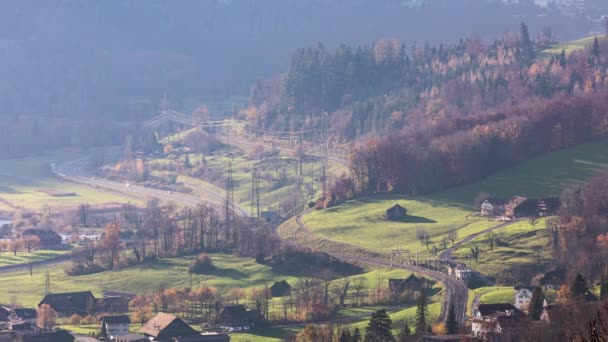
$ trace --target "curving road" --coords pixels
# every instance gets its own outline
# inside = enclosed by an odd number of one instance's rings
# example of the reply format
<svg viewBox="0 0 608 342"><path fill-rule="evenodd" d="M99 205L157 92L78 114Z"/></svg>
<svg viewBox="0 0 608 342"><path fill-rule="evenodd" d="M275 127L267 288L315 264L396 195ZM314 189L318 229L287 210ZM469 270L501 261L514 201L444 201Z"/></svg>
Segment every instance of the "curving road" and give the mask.
<svg viewBox="0 0 608 342"><path fill-rule="evenodd" d="M355 261L376 266L378 265L390 268L398 268L407 270L421 274L433 279L438 282L444 284L446 296L442 305L442 320L447 320L450 306L454 306L457 321L463 326L466 319L466 309L468 298L468 290L465 283L453 277L448 276L447 273L426 269L408 264L391 263L381 259L369 257L364 257L348 254L338 253L322 251L338 259ZM310 234L312 234L301 219L301 214L296 217L296 221L301 229Z"/></svg>

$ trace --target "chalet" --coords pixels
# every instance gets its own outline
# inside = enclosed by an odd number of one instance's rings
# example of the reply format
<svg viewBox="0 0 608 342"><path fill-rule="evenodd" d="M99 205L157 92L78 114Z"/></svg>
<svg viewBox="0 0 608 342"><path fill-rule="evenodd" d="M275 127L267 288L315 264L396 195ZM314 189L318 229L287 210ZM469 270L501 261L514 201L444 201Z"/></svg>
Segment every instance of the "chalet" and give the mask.
<svg viewBox="0 0 608 342"><path fill-rule="evenodd" d="M392 220L402 218L406 216L407 214L407 209L398 204L395 204L390 208L386 210L386 218L390 220Z"/></svg>
<svg viewBox="0 0 608 342"><path fill-rule="evenodd" d="M494 215L495 210L495 206L487 199L481 203L481 207L480 209L481 215L488 216Z"/></svg>
<svg viewBox="0 0 608 342"><path fill-rule="evenodd" d="M95 312L96 300L92 293L88 290L83 292L75 292L65 293L47 294L38 305L39 308L42 304L47 304L52 308L61 316L70 316L74 314L78 314L82 316L91 314Z"/></svg>
<svg viewBox="0 0 608 342"><path fill-rule="evenodd" d="M550 290L558 290L561 286L561 284L565 283L567 276L567 272L563 269L556 269L546 273L540 278L536 284L532 284L542 286L545 291Z"/></svg>
<svg viewBox="0 0 608 342"><path fill-rule="evenodd" d="M262 211L260 214L261 218L265 221L268 222L272 222L276 220L279 217L277 212L275 211Z"/></svg>
<svg viewBox="0 0 608 342"><path fill-rule="evenodd" d="M113 340L117 337L123 335L129 335L129 326L131 322L127 315L118 315L116 316L105 316L101 318L101 327L100 336Z"/></svg>
<svg viewBox="0 0 608 342"><path fill-rule="evenodd" d="M114 342L146 342L146 338L144 336L136 334L129 334L125 335L122 335L115 338Z"/></svg>
<svg viewBox="0 0 608 342"><path fill-rule="evenodd" d="M199 335L199 333L178 317L160 312L159 313L143 325L139 330L139 332L143 333L147 341L153 341L166 342L173 341L174 338L179 337L195 335Z"/></svg>
<svg viewBox="0 0 608 342"><path fill-rule="evenodd" d="M233 331L248 330L250 326L248 314L246 308L242 305L227 305L222 311L220 315L219 321L219 325L223 328L229 331Z"/></svg>
<svg viewBox="0 0 608 342"><path fill-rule="evenodd" d="M32 324L36 324L37 312L35 309L31 308L17 308L13 310L13 318L20 321L24 321L29 323Z"/></svg>
<svg viewBox="0 0 608 342"><path fill-rule="evenodd" d="M402 293L406 291L412 292L425 290L427 287L427 280L423 277L416 277L413 273L405 279L389 279L389 287L390 291L394 294L398 294Z"/></svg>
<svg viewBox="0 0 608 342"><path fill-rule="evenodd" d="M538 215L538 200L529 199L524 197L517 196L513 197L505 207L505 216L509 218L518 218L534 216Z"/></svg>
<svg viewBox="0 0 608 342"><path fill-rule="evenodd" d="M40 241L40 249L54 249L62 247L62 240L61 236L54 231L50 229L34 228L30 228L23 231L22 235L24 238L33 236L37 237Z"/></svg>
<svg viewBox="0 0 608 342"><path fill-rule="evenodd" d="M549 197L547 198L543 198L539 200L537 204L538 208L538 215L542 217L551 215L555 214L558 210L560 208L561 204L559 197Z"/></svg>
<svg viewBox="0 0 608 342"><path fill-rule="evenodd" d="M474 317L471 321L472 336L483 339L485 341L512 341L514 342L518 340L515 331L519 325L526 322L527 318L523 312L519 310L511 304L480 304L475 313Z"/></svg>
<svg viewBox="0 0 608 342"><path fill-rule="evenodd" d="M514 288L516 292L515 295L514 306L518 309L524 311L522 310L527 310L530 304L532 296L532 290L530 287L524 286L517 286Z"/></svg>
<svg viewBox="0 0 608 342"><path fill-rule="evenodd" d="M104 297L96 299L96 312L115 313L123 313L128 312L129 308L128 307L130 300L127 298L119 296L107 296L109 297Z"/></svg>
<svg viewBox="0 0 608 342"><path fill-rule="evenodd" d="M270 288L271 293L273 297L282 297L289 296L291 293L291 286L286 282L288 281L282 280L284 281L275 282Z"/></svg>

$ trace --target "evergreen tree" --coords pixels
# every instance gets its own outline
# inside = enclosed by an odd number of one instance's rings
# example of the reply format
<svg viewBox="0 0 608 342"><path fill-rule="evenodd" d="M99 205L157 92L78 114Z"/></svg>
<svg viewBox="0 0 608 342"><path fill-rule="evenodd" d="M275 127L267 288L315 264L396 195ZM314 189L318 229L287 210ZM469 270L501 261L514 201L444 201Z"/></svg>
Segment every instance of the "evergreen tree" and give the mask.
<svg viewBox="0 0 608 342"><path fill-rule="evenodd" d="M592 55L597 58L599 57L600 53L599 41L598 41L597 37L595 37L592 49Z"/></svg>
<svg viewBox="0 0 608 342"><path fill-rule="evenodd" d="M426 331L427 327L428 305L428 301L426 295L421 292L419 296L417 301L416 316L416 332Z"/></svg>
<svg viewBox="0 0 608 342"><path fill-rule="evenodd" d="M339 338L339 342L350 342L352 341L352 337L349 329L348 328L343 330L342 331Z"/></svg>
<svg viewBox="0 0 608 342"><path fill-rule="evenodd" d="M562 50L559 57L559 62L562 67L565 67L566 65L566 56L565 49L562 49Z"/></svg>
<svg viewBox="0 0 608 342"><path fill-rule="evenodd" d="M448 331L448 334L453 334L457 333L458 329L458 323L456 319L455 309L453 305L453 303L450 307L446 323L446 327Z"/></svg>
<svg viewBox="0 0 608 342"><path fill-rule="evenodd" d="M601 278L600 291L600 297L601 299L605 299L608 294L608 281L607 283L604 273Z"/></svg>
<svg viewBox="0 0 608 342"><path fill-rule="evenodd" d="M184 160L184 167L190 169L192 167L189 156L187 153Z"/></svg>
<svg viewBox="0 0 608 342"><path fill-rule="evenodd" d="M535 57L534 45L530 37L529 31L527 25L522 22L520 32L519 50L518 59L523 65L527 65L531 64Z"/></svg>
<svg viewBox="0 0 608 342"><path fill-rule="evenodd" d="M539 321L543 310L543 305L545 297L541 287L536 287L533 292L529 309L529 314L533 320Z"/></svg>
<svg viewBox="0 0 608 342"><path fill-rule="evenodd" d="M585 279L584 279L580 273L575 277L570 287L570 293L571 297L579 297L585 295L585 294L588 290Z"/></svg>
<svg viewBox="0 0 608 342"><path fill-rule="evenodd" d="M356 327L353 333L350 341L353 342L361 342L362 338L361 333L358 327Z"/></svg>
<svg viewBox="0 0 608 342"><path fill-rule="evenodd" d="M408 323L407 320L403 320L403 321L400 327L397 338L397 341L402 342L406 341L408 336L412 335L410 334L412 333Z"/></svg>
<svg viewBox="0 0 608 342"><path fill-rule="evenodd" d="M366 329L365 337L364 342L395 342L395 340L392 331L392 322L390 318L387 314L385 309L382 309L375 312L371 317L368 325Z"/></svg>

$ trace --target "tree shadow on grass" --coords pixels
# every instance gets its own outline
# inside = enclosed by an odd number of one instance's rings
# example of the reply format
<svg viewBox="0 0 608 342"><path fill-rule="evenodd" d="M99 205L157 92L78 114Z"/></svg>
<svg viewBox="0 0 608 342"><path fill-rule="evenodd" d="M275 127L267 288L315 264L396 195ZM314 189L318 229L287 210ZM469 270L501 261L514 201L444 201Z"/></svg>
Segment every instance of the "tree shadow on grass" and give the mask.
<svg viewBox="0 0 608 342"><path fill-rule="evenodd" d="M399 218L394 218L389 220L389 221L405 223L437 223L437 221L425 217L410 215L406 215L405 217Z"/></svg>
<svg viewBox="0 0 608 342"><path fill-rule="evenodd" d="M240 280L245 278L249 276L245 273L235 269L225 268L218 268L216 267L213 271L209 272L206 273L209 275L213 275L224 278L229 278L239 280Z"/></svg>

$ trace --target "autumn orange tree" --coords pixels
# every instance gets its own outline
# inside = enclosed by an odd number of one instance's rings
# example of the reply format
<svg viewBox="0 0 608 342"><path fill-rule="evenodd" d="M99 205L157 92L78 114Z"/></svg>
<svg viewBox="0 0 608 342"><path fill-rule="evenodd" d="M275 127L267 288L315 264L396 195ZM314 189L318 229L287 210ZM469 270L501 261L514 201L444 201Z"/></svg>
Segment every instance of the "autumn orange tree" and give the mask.
<svg viewBox="0 0 608 342"><path fill-rule="evenodd" d="M37 315L37 325L42 328L46 330L52 330L55 325L58 316L56 311L48 304L42 304L38 310Z"/></svg>
<svg viewBox="0 0 608 342"><path fill-rule="evenodd" d="M105 232L102 240L101 241L101 246L106 252L108 256L109 269L114 269L119 260L119 253L121 248L120 235L120 225L116 222L112 222L107 224L105 228Z"/></svg>

